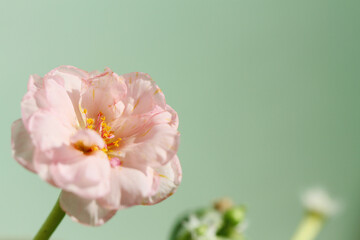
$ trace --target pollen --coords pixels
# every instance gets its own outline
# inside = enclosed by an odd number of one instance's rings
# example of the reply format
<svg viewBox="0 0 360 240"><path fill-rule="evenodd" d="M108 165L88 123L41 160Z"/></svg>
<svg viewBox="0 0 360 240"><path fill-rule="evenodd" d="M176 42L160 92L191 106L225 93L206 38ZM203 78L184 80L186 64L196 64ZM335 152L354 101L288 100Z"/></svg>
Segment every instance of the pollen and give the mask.
<svg viewBox="0 0 360 240"><path fill-rule="evenodd" d="M87 122L86 128L90 129L94 129L94 125L95 121L93 118L87 118L86 120L86 124Z"/></svg>
<svg viewBox="0 0 360 240"><path fill-rule="evenodd" d="M121 141L121 138L120 138L114 142L114 145L117 147L119 147L119 141Z"/></svg>
<svg viewBox="0 0 360 240"><path fill-rule="evenodd" d="M102 148L101 151L104 151L102 152L107 153L108 151L108 149L106 148Z"/></svg>
<svg viewBox="0 0 360 240"><path fill-rule="evenodd" d="M107 146L109 147L107 148L112 148L113 146L117 147L121 146L119 144L120 141L122 141L122 138L118 138L118 139L112 142L109 142Z"/></svg>
<svg viewBox="0 0 360 240"><path fill-rule="evenodd" d="M94 124L94 119L92 118L87 118L87 124L91 125Z"/></svg>

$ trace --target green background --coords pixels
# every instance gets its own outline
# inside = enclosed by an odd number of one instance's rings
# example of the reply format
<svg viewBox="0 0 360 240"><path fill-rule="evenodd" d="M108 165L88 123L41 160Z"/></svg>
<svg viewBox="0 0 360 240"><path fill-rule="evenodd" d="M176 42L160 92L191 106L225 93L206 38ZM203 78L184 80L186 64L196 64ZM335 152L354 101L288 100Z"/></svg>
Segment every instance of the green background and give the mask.
<svg viewBox="0 0 360 240"><path fill-rule="evenodd" d="M95 228L82 226L66 218L55 233L55 239L109 239L132 240L146 239L165 240L176 217L184 211L211 203L213 199L223 196L232 196L236 202L247 204L250 224L247 234L250 240L285 240L290 238L302 216L302 209L298 198L302 191L312 186L324 186L344 203L344 212L328 222L318 240L359 239L360 203L360 107L360 52L359 1L269 0L211 0L85 1L1 1L0 6L0 45L1 85L0 90L1 118L0 150L2 154L0 169L0 237L33 236L53 206L59 191L24 169L12 159L10 148L10 124L20 116L20 101L25 92L29 75L35 73L42 75L61 64L72 65L89 71L109 67L119 74L135 71L148 72L162 89L169 104L180 114L181 144L179 154L183 169L183 182L175 195L162 203L152 207L136 207L121 211L105 225Z"/></svg>

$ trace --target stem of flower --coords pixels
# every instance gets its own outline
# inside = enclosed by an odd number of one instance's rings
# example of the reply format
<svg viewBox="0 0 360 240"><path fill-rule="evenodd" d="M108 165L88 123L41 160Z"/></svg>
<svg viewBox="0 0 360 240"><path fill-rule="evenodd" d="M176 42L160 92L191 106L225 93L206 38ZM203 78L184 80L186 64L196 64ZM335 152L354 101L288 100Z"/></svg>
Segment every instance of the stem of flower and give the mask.
<svg viewBox="0 0 360 240"><path fill-rule="evenodd" d="M49 239L52 234L65 216L65 212L61 209L59 202L59 199L58 199L49 215L36 235L33 240L45 240Z"/></svg>
<svg viewBox="0 0 360 240"><path fill-rule="evenodd" d="M323 216L309 212L309 213L306 214L297 231L291 240L313 240L317 236L321 229L323 225L325 219Z"/></svg>

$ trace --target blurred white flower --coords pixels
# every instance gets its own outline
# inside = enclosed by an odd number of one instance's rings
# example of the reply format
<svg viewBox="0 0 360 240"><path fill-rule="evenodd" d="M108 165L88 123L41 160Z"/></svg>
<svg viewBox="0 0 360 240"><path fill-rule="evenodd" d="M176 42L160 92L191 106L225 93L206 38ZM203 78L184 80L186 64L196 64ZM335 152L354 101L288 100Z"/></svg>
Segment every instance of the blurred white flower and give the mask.
<svg viewBox="0 0 360 240"><path fill-rule="evenodd" d="M221 224L222 218L221 220L221 216L218 212L212 211L209 212L202 216L200 217L199 217L193 214L189 216L189 219L183 223L184 228L191 234L192 238L192 239L201 240L214 240L218 239L216 235L217 231Z"/></svg>
<svg viewBox="0 0 360 240"><path fill-rule="evenodd" d="M324 217L328 217L334 215L340 210L340 206L338 202L330 197L326 191L324 189L320 188L314 188L307 191L306 191L304 195L302 197L302 201L304 205L304 206L308 211L313 212L320 215Z"/></svg>

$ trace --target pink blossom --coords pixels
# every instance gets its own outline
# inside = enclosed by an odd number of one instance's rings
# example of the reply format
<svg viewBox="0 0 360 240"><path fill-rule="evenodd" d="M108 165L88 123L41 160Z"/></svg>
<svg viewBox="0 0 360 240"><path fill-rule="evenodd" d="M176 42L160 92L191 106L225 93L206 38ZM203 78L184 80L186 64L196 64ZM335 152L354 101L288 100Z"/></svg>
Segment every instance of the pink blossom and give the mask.
<svg viewBox="0 0 360 240"><path fill-rule="evenodd" d="M12 146L14 158L23 166L54 186L62 189L60 204L63 210L76 221L90 225L101 225L113 216L117 210L136 205L150 205L158 203L173 194L180 183L182 174L177 152L179 140L177 113L166 103L164 95L148 74L137 72L119 76L108 68L102 73L90 73L71 66L60 66L44 76L32 75L29 80L28 90L21 103L22 118L12 124Z"/></svg>

